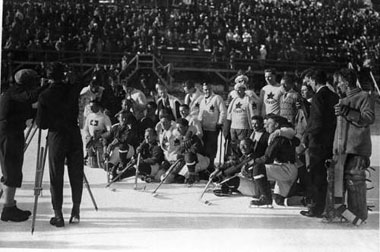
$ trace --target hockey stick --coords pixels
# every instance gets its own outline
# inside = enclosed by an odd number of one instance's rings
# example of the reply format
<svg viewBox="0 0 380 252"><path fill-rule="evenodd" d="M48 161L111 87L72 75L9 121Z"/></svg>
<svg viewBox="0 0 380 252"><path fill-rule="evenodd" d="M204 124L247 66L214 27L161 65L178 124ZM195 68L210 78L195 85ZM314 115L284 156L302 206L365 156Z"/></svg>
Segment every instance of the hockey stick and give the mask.
<svg viewBox="0 0 380 252"><path fill-rule="evenodd" d="M126 171L132 167L133 167L133 164L132 159L121 172L106 185L106 189L107 188L112 184L118 180ZM117 169L116 166L115 169Z"/></svg>
<svg viewBox="0 0 380 252"><path fill-rule="evenodd" d="M139 167L140 163L141 153L138 153L137 160L136 170L134 184L134 190L137 190L138 177L139 173Z"/></svg>
<svg viewBox="0 0 380 252"><path fill-rule="evenodd" d="M91 199L96 211L98 211L98 208L94 197L91 190L90 186L86 177L84 173L83 172L83 177L85 185L90 195Z"/></svg>
<svg viewBox="0 0 380 252"><path fill-rule="evenodd" d="M370 75L376 90L377 90L377 91L380 96L380 91L376 81L373 75L372 71L370 71Z"/></svg>
<svg viewBox="0 0 380 252"><path fill-rule="evenodd" d="M206 200L207 201L203 201L202 200L203 197L207 189L212 181L213 178L210 178L205 187L199 199L199 201L201 201L203 202L201 203L209 204L210 202Z"/></svg>
<svg viewBox="0 0 380 252"><path fill-rule="evenodd" d="M152 193L152 194L156 194L157 191L165 181L167 178L171 173L176 166L181 160L182 159L179 159L175 161L176 162L172 164L168 170L165 177L164 177L156 188Z"/></svg>

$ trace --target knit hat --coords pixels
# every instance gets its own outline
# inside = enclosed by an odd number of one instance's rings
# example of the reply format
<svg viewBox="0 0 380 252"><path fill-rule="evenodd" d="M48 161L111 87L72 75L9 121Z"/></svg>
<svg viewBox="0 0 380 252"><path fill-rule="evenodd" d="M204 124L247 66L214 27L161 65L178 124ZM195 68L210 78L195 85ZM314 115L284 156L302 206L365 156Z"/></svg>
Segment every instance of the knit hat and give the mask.
<svg viewBox="0 0 380 252"><path fill-rule="evenodd" d="M21 85L34 84L35 80L39 77L38 76L37 72L31 69L20 69L22 70L17 71L14 77L16 84Z"/></svg>
<svg viewBox="0 0 380 252"><path fill-rule="evenodd" d="M248 77L245 75L240 75L235 78L235 83L236 83L234 87L235 90L238 90L239 88L243 88L247 89L246 83L248 82Z"/></svg>

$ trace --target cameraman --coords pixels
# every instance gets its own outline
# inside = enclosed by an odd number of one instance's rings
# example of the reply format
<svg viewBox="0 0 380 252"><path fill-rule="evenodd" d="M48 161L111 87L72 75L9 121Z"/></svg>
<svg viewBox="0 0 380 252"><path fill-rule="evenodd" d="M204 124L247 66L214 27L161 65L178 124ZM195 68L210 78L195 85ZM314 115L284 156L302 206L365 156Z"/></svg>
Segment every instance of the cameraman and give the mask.
<svg viewBox="0 0 380 252"><path fill-rule="evenodd" d="M39 94L43 89L38 86L39 82L39 78L36 72L30 69L23 69L16 72L14 77L15 81L15 85L11 86L7 91L0 95L0 164L3 176L1 180L3 183L5 199L4 206L1 216L1 221L12 221L17 222L26 221L32 213L29 211L24 211L17 208L16 203L14 199L16 188L21 187L22 181L22 170L24 155L24 150L25 142L24 131L26 127L26 121L34 116L32 104L36 102Z"/></svg>
<svg viewBox="0 0 380 252"><path fill-rule="evenodd" d="M83 188L83 145L79 126L78 125L78 113L79 109L78 102L80 91L82 87L73 75L66 76L66 69L64 65L60 63L53 63L48 67L47 75L51 84L48 89L41 93L38 102L37 118L36 121L38 126L43 129L48 129L49 168L50 174L50 188L55 216L50 220L50 224L59 227L64 227L64 221L62 212L64 172L65 158L67 161L68 173L71 187L73 206L71 214L70 223L78 223L80 218L79 214Z"/></svg>

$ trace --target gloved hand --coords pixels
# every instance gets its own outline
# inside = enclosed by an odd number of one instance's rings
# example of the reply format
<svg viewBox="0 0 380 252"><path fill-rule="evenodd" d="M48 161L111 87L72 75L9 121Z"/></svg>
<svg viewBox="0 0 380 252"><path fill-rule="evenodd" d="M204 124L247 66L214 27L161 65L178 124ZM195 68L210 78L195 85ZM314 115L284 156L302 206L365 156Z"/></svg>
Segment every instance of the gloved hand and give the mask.
<svg viewBox="0 0 380 252"><path fill-rule="evenodd" d="M334 106L335 111L335 115L340 116L342 115L345 116L349 113L350 107L346 106L348 105L343 105L338 103L338 104Z"/></svg>
<svg viewBox="0 0 380 252"><path fill-rule="evenodd" d="M108 152L105 152L103 155L104 160L109 160L110 158L110 156Z"/></svg>
<svg viewBox="0 0 380 252"><path fill-rule="evenodd" d="M183 151L185 151L191 148L192 144L192 143L191 139L184 139L181 144L180 147Z"/></svg>
<svg viewBox="0 0 380 252"><path fill-rule="evenodd" d="M211 181L218 182L222 181L224 177L223 170L222 170L218 168L215 171L210 174L209 178L213 180Z"/></svg>
<svg viewBox="0 0 380 252"><path fill-rule="evenodd" d="M144 149L148 147L148 143L144 142L139 146L137 147L136 151L137 153L141 153Z"/></svg>
<svg viewBox="0 0 380 252"><path fill-rule="evenodd" d="M248 169L252 166L244 165L241 170L241 175L247 178L251 178L253 177L252 170L250 170Z"/></svg>

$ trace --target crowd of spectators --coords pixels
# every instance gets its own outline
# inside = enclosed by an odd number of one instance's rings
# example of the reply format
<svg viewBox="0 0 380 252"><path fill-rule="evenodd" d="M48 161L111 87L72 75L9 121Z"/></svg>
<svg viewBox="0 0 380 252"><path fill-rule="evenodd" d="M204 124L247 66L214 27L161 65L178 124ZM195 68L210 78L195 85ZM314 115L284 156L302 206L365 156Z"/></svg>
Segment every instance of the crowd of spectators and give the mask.
<svg viewBox="0 0 380 252"><path fill-rule="evenodd" d="M199 0L195 4L189 5L182 4L175 7L167 8L142 7L136 4L126 5L115 5L107 4L99 5L58 1L27 2L5 0L4 4L3 27L3 48L29 50L84 51L100 55L104 52L151 52L156 53L162 48L173 47L196 48L200 51L210 52L214 56L214 60L236 58L252 60L292 60L345 62L349 60L354 61L370 57L380 60L380 14L370 8L362 9L348 1L340 0L332 1L332 5L317 1L303 0L294 1L240 0L225 1ZM29 58L38 60L38 53L30 53Z"/></svg>

